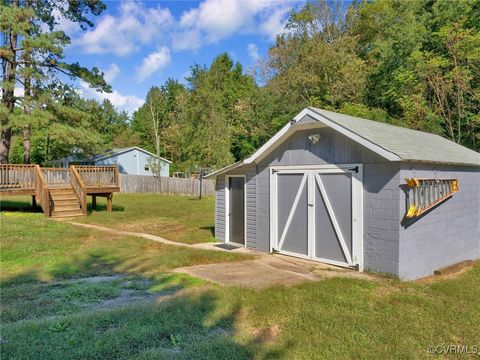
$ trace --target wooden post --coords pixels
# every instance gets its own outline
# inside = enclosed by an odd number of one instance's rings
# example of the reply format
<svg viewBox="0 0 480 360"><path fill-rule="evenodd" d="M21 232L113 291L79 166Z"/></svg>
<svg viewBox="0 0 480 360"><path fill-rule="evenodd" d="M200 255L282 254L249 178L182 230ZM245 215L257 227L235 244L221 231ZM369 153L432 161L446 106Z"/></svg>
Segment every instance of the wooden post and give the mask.
<svg viewBox="0 0 480 360"><path fill-rule="evenodd" d="M36 203L36 196L34 195L32 195L32 205L34 208L37 204Z"/></svg>
<svg viewBox="0 0 480 360"><path fill-rule="evenodd" d="M113 193L110 193L107 198L107 212L112 212L112 203Z"/></svg>
<svg viewBox="0 0 480 360"><path fill-rule="evenodd" d="M97 201L96 197L97 199L96 195L92 195L92 208L93 210L97 210L97 204L96 199Z"/></svg>
<svg viewBox="0 0 480 360"><path fill-rule="evenodd" d="M200 169L199 178L199 198L201 201L202 197L202 193L203 177L203 168Z"/></svg>

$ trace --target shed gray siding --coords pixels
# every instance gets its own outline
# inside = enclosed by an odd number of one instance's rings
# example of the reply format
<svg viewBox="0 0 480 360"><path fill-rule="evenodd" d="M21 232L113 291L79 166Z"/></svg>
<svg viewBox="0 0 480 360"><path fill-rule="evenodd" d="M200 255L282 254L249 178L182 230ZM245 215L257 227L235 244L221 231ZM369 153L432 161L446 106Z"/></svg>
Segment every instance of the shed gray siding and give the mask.
<svg viewBox="0 0 480 360"><path fill-rule="evenodd" d="M403 164L400 173L400 183L404 183L404 179L413 177L422 178L459 178L459 191L450 198L411 223L404 223L400 230L399 276L403 279L413 279L430 275L437 269L469 259L480 259L480 168L433 165L417 164ZM406 212L405 196L402 191L401 208L401 215Z"/></svg>
<svg viewBox="0 0 480 360"><path fill-rule="evenodd" d="M220 241L225 241L225 222L227 209L225 209L225 180L228 175L246 175L246 202L245 206L246 212L246 246L253 249L257 248L256 233L257 226L256 225L257 202L256 193L256 165L249 165L238 168L217 177L216 182L216 200L215 223L215 237Z"/></svg>
<svg viewBox="0 0 480 360"><path fill-rule="evenodd" d="M215 237L220 241L225 241L225 197L225 176L221 175L216 178L216 182L215 197L216 200L215 205Z"/></svg>
<svg viewBox="0 0 480 360"><path fill-rule="evenodd" d="M398 187L400 164L388 162L381 157L343 135L330 128L322 128L313 130L302 130L295 133L258 164L257 183L257 250L269 251L270 192L269 188L270 184L269 166L276 165L317 165L359 163L363 163L364 203L364 265L366 269L397 274L398 270L398 252L399 225L401 220L399 201L401 191ZM320 142L313 145L308 139L309 134L320 134ZM380 205L383 209L379 210Z"/></svg>

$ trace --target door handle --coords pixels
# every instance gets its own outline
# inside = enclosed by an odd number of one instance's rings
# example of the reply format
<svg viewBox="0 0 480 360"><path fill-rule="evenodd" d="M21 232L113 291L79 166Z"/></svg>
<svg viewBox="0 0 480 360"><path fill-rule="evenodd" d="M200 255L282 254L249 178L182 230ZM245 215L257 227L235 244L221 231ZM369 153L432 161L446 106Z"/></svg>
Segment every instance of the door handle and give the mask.
<svg viewBox="0 0 480 360"><path fill-rule="evenodd" d="M308 206L313 207L315 205L313 204L308 204Z"/></svg>

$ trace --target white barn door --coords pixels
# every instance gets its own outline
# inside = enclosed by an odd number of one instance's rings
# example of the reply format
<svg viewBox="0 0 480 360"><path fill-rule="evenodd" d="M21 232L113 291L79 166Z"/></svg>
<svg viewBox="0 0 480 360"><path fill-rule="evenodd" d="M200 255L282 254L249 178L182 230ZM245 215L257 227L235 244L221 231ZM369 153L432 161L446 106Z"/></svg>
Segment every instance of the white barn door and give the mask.
<svg viewBox="0 0 480 360"><path fill-rule="evenodd" d="M271 168L271 185L270 189L271 213L271 250L290 255L311 259L342 266L354 266L363 267L362 198L362 172L361 165L331 166L333 165L309 167L281 166Z"/></svg>

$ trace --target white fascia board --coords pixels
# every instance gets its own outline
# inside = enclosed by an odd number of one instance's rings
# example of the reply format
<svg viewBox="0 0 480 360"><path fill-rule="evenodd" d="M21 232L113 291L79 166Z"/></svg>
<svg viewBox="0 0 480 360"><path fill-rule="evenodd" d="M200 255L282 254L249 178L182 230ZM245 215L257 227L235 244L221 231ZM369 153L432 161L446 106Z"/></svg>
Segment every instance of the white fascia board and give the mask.
<svg viewBox="0 0 480 360"><path fill-rule="evenodd" d="M279 144L294 131L302 127L295 128L295 124L307 115L346 136L356 142L362 145L386 159L390 161L401 161L401 159L398 155L386 150L380 146L375 144L368 140L316 112L309 108L306 108L299 113L293 120L286 125L251 156L243 161L247 164L256 162L264 158Z"/></svg>
<svg viewBox="0 0 480 360"><path fill-rule="evenodd" d="M250 164L255 162L258 158L266 153L278 142L284 138L288 134L290 129L292 125L290 121L289 123L284 126L280 131L271 138L253 154L248 158L244 160L245 164Z"/></svg>
<svg viewBox="0 0 480 360"><path fill-rule="evenodd" d="M390 161L401 161L402 159L397 155L366 139L352 131L340 125L328 118L310 108L305 108L288 123L253 154L244 160L225 167L205 176L204 178L208 178L216 176L245 164L257 163L264 158L270 153L292 133L297 130L305 129L318 128L320 124L331 128L335 130L379 155L380 156ZM303 126L298 126L297 123L307 115L311 117L319 122L319 124L310 124Z"/></svg>
<svg viewBox="0 0 480 360"><path fill-rule="evenodd" d="M205 179L206 179L217 176L228 171L235 169L243 165L244 163L244 161L239 161L235 163L234 163L222 168L215 171L211 173L204 176L202 177Z"/></svg>

